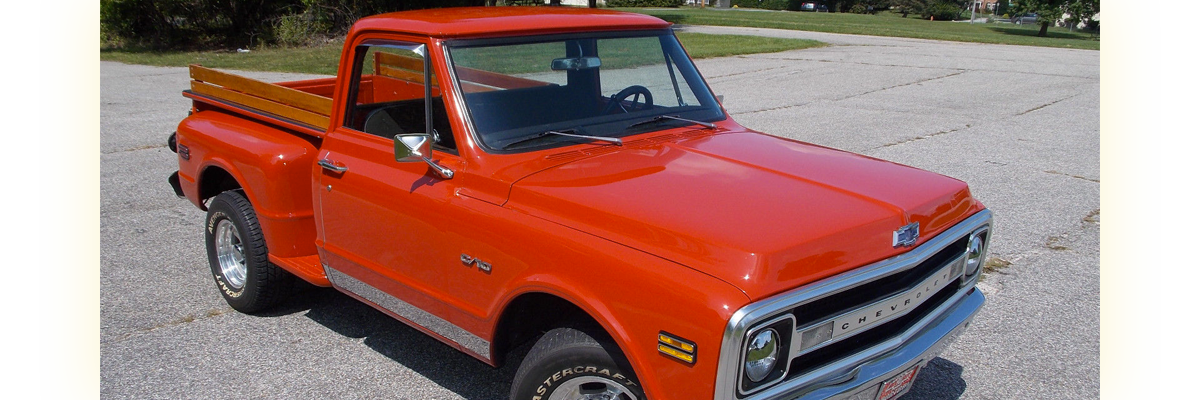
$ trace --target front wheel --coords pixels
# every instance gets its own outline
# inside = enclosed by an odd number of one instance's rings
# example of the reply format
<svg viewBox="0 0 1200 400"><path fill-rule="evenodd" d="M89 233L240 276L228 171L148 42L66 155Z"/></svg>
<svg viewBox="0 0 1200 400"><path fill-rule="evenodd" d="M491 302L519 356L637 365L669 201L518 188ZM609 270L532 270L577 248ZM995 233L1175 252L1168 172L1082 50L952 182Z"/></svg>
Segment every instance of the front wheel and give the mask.
<svg viewBox="0 0 1200 400"><path fill-rule="evenodd" d="M624 363L615 345L606 346L592 336L582 331L570 328L557 328L545 333L537 342L522 362L515 376L510 399L516 400L532 400L536 399L559 400L644 400L645 396L632 371ZM615 358L606 347L617 353Z"/></svg>
<svg viewBox="0 0 1200 400"><path fill-rule="evenodd" d="M219 290L229 305L236 310L246 313L261 311L277 304L290 292L294 278L291 274L268 261L266 244L253 207L243 195L236 191L227 191L216 196L210 204L206 226L205 238L210 267Z"/></svg>

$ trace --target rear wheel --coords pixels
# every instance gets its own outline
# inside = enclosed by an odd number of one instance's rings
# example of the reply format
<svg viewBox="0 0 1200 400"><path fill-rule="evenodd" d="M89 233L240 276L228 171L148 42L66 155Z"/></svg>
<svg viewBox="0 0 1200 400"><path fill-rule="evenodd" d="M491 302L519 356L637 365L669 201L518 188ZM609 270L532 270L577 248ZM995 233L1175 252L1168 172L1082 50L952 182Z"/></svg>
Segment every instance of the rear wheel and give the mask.
<svg viewBox="0 0 1200 400"><path fill-rule="evenodd" d="M594 336L577 329L567 328L557 328L545 333L532 348L521 364L515 376L510 398L514 400L546 399L551 400L643 400L645 396L632 371L627 365L616 346L607 341L603 344Z"/></svg>
<svg viewBox="0 0 1200 400"><path fill-rule="evenodd" d="M251 313L264 310L281 302L293 286L294 276L268 261L266 245L256 215L250 202L239 191L227 191L216 196L209 205L205 236L210 267L219 290L229 305L240 312Z"/></svg>

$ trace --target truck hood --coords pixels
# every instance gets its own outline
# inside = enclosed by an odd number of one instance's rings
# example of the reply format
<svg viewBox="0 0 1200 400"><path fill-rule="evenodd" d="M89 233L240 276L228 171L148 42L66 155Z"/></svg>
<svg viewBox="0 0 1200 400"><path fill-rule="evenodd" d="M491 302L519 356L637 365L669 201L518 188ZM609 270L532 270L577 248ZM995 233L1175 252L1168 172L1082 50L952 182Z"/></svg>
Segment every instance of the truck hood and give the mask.
<svg viewBox="0 0 1200 400"><path fill-rule="evenodd" d="M639 140L528 175L514 184L506 206L674 261L732 284L756 300L909 250L893 247L893 232L912 221L920 223L920 244L982 208L962 181L914 168L846 152L748 131L734 131L689 138L678 140Z"/></svg>

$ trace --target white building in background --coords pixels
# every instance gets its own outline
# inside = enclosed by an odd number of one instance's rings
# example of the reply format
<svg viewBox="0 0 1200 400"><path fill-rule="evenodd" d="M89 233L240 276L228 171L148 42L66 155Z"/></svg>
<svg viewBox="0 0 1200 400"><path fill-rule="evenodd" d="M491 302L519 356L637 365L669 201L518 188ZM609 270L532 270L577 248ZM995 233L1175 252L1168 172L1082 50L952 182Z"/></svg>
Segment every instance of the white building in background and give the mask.
<svg viewBox="0 0 1200 400"><path fill-rule="evenodd" d="M1089 19L1082 20L1077 24L1076 29L1084 29L1090 21L1100 21L1100 13L1097 13ZM1068 13L1064 13L1056 23L1057 26L1068 27L1068 23L1067 20L1072 16Z"/></svg>

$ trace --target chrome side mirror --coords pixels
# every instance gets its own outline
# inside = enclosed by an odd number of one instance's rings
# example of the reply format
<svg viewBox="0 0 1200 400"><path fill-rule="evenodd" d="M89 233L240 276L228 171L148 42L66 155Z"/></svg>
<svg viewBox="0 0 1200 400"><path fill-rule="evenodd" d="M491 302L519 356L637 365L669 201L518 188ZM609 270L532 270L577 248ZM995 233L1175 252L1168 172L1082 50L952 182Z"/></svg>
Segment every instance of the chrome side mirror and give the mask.
<svg viewBox="0 0 1200 400"><path fill-rule="evenodd" d="M423 162L427 158L426 155L431 154L432 139L431 135L424 133L416 134L397 134L394 138L395 158L397 162Z"/></svg>
<svg viewBox="0 0 1200 400"><path fill-rule="evenodd" d="M427 133L415 133L413 134L399 134L394 136L394 148L395 160L398 162L425 162L444 179L449 179L453 177L453 171L448 168L438 165L431 160L433 137Z"/></svg>

